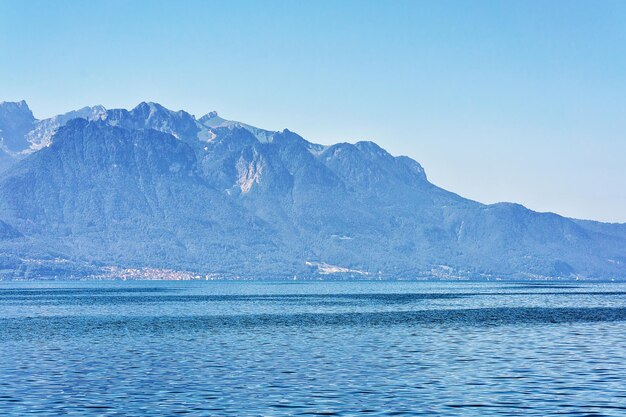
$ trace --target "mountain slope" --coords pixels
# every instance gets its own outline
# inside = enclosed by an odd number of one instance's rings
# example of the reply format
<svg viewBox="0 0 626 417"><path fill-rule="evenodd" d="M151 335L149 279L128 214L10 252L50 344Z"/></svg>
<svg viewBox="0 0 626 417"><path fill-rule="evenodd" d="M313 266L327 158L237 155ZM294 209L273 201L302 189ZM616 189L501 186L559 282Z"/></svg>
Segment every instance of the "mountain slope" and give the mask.
<svg viewBox="0 0 626 417"><path fill-rule="evenodd" d="M552 213L537 213L515 204L482 205L431 185L422 167L408 157L394 157L372 142L342 143L327 147L311 143L291 131L268 132L235 122L208 124L183 111L173 112L155 103L143 103L132 110L87 111L95 120L74 119L57 128L48 145L18 162L0 176L0 269L9 277L74 274L98 274L104 267L167 268L228 277L263 278L342 276L385 278L447 277L452 278L626 278L626 236L624 226L567 219Z"/></svg>
<svg viewBox="0 0 626 417"><path fill-rule="evenodd" d="M59 130L51 146L33 154L5 173L0 180L0 211L8 218L7 222L29 237L70 255L92 262L123 263L127 265L178 266L193 266L194 260L210 261L236 250L245 256L255 244L254 239L239 239L247 233L258 234L262 227L210 186L197 175L195 155L190 147L170 136L153 130L130 130L109 126L102 122L90 122L78 118Z"/></svg>

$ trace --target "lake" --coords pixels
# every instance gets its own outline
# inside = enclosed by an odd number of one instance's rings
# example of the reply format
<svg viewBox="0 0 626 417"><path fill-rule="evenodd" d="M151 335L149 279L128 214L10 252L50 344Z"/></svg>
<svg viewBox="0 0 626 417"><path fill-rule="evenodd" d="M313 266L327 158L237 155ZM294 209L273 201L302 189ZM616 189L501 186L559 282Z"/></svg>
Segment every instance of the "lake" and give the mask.
<svg viewBox="0 0 626 417"><path fill-rule="evenodd" d="M197 416L416 415L517 416L521 415L626 416L626 284L542 282L302 282L120 281L116 282L0 282L0 416L40 415L45 416Z"/></svg>

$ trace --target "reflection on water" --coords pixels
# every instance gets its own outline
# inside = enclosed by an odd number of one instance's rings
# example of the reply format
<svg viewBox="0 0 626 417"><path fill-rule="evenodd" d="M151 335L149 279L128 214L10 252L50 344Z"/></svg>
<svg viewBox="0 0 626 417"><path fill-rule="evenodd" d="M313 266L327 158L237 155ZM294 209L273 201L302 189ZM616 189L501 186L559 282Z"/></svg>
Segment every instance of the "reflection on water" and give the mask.
<svg viewBox="0 0 626 417"><path fill-rule="evenodd" d="M626 284L507 283L316 282L312 283L154 282L42 283L0 283L0 415L151 416L184 414L194 416L233 415L468 415L472 416L535 415L626 415Z"/></svg>

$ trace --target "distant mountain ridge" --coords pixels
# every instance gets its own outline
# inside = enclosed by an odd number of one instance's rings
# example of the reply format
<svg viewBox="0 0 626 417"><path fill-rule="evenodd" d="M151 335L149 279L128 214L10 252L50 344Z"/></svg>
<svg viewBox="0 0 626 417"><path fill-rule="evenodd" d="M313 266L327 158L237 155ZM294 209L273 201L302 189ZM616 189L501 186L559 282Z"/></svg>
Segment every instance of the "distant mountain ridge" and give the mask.
<svg viewBox="0 0 626 417"><path fill-rule="evenodd" d="M568 219L552 213L538 213L512 203L482 205L430 184L421 165L408 157L394 157L373 142L343 143L327 146L311 143L290 130L270 131L220 118L215 111L198 118L184 111L172 111L156 103L142 103L130 110L93 106L45 120L36 120L26 103L0 103L0 142L5 170L0 176L0 276L6 278L124 276L120 271L133 270L133 276L150 278L149 270L186 271L186 276L252 279L352 277L362 279L472 278L477 279L626 279L626 225Z"/></svg>
<svg viewBox="0 0 626 417"><path fill-rule="evenodd" d="M268 141L274 132L264 130L242 123L221 118L216 111L211 111L198 119L194 116L182 110L178 111L169 110L157 103L142 102L130 111L125 109L107 109L100 105L85 107L49 118L40 120L36 119L25 101L18 102L0 102L0 148L5 152L17 157L29 154L50 144L52 137L60 127L64 126L68 121L77 118L82 118L90 121L101 120L108 120L110 125L117 125L129 128L150 128L172 134L175 136L182 133L185 138L196 138L200 140L207 140L212 138L210 130L222 127L242 127L250 131L261 141Z"/></svg>

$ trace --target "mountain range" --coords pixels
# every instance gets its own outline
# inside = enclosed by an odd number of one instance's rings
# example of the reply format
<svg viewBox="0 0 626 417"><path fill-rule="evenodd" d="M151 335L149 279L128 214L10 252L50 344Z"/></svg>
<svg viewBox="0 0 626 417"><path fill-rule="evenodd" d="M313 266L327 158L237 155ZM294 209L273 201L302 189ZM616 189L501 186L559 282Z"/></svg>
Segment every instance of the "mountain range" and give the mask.
<svg viewBox="0 0 626 417"><path fill-rule="evenodd" d="M391 279L455 278L461 279L626 279L626 224L612 224L566 218L553 213L537 213L515 203L481 204L440 188L429 182L421 164L405 156L393 156L373 142L341 143L329 146L312 143L290 130L271 131L224 119L214 111L198 118L184 111L173 111L155 103L142 103L131 110L88 107L40 121L34 117L26 102L0 102L0 279L54 278L237 278L241 279L328 278Z"/></svg>

